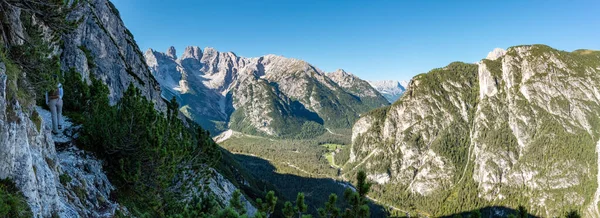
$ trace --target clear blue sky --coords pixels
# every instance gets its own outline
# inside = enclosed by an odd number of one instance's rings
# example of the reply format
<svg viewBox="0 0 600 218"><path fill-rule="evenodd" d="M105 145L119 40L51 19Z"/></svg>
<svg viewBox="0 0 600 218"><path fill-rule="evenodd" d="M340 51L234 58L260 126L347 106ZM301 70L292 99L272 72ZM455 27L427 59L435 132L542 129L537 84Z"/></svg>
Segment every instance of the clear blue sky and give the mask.
<svg viewBox="0 0 600 218"><path fill-rule="evenodd" d="M209 1L189 0L112 0L119 10L126 25L134 35L141 49L151 48L164 52L172 44L180 55L186 46L213 47L220 51L232 51L241 56L254 57L269 54L275 54L302 59L325 71L333 71L340 68L366 79L390 79L403 80L437 67L442 67L453 61L476 62L485 57L495 47L506 48L514 45L531 44L546 44L558 49L570 51L581 48L600 49L600 0L576 1L546 0L460 1L428 1L406 0L389 1L317 0L313 1L281 0L213 0Z"/></svg>

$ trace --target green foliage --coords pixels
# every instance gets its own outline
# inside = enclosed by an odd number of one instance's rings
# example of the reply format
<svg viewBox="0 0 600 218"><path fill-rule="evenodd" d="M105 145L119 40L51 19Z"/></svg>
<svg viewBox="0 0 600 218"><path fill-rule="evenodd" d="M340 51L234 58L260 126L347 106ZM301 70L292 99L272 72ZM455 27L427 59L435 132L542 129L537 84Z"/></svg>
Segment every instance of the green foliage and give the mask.
<svg viewBox="0 0 600 218"><path fill-rule="evenodd" d="M177 208L172 213L168 213L167 217L178 218L195 218L199 217L204 218L211 218L218 214L222 210L219 210L220 207L213 194L209 194L205 195L201 195L200 197L196 196L189 202L184 205Z"/></svg>
<svg viewBox="0 0 600 218"><path fill-rule="evenodd" d="M216 216L216 218L239 218L240 216L233 208L229 207L228 207L223 210L219 211Z"/></svg>
<svg viewBox="0 0 600 218"><path fill-rule="evenodd" d="M287 165L293 165L307 172L311 173L313 177L317 175L332 177L337 175L337 169L332 168L325 157L326 154L330 153L327 148L320 145L330 139L322 139L318 138L310 140L280 140L258 137L243 136L239 138L235 136L219 144L233 153L249 154L256 155L269 160L277 167L280 173L303 173ZM336 154L336 163L343 163L338 160Z"/></svg>
<svg viewBox="0 0 600 218"><path fill-rule="evenodd" d="M3 63L6 70L7 80L7 91L6 89L8 99L15 99L21 102L25 103L30 101L30 97L25 88L27 88L18 84L26 84L26 81L22 72L20 68L15 64L13 62L9 57L7 53L4 49L0 49L0 62Z"/></svg>
<svg viewBox="0 0 600 218"><path fill-rule="evenodd" d="M65 186L71 182L72 180L72 178L67 174L61 174L59 177L59 179L61 183L61 185L62 183L64 187Z"/></svg>
<svg viewBox="0 0 600 218"><path fill-rule="evenodd" d="M520 205L517 210L518 214L517 215L518 218L527 218L529 217L528 212L526 208L524 206Z"/></svg>
<svg viewBox="0 0 600 218"><path fill-rule="evenodd" d="M94 57L91 53L91 52L86 46L82 45L78 47L84 54L85 55L88 67L88 69L92 70L96 68L96 65L94 61Z"/></svg>
<svg viewBox="0 0 600 218"><path fill-rule="evenodd" d="M26 43L22 45L14 46L9 47L8 51L9 57L21 70L23 74L21 78L23 82L18 86L26 91L30 94L26 94L31 98L35 98L56 87L61 75L59 57L53 54L54 46L43 38L44 34L42 28L35 24L29 13L21 13L21 19L25 27ZM49 12L56 9L44 8Z"/></svg>
<svg viewBox="0 0 600 218"><path fill-rule="evenodd" d="M229 206L234 209L237 213L242 215L245 214L246 214L246 209L244 205L242 204L241 199L241 193L239 190L235 190L233 194L231 199L230 200Z"/></svg>
<svg viewBox="0 0 600 218"><path fill-rule="evenodd" d="M296 200L296 204L294 208L294 211L299 214L300 218L302 215L302 214L307 212L308 207L309 206L305 204L305 198L304 193L298 193Z"/></svg>
<svg viewBox="0 0 600 218"><path fill-rule="evenodd" d="M342 217L354 217L363 218L370 217L370 210L368 204L367 195L371 188L371 184L366 181L366 174L364 171L360 171L357 173L357 177L356 192L349 188L344 192L344 197L349 204L350 207L343 212Z"/></svg>
<svg viewBox="0 0 600 218"><path fill-rule="evenodd" d="M75 71L76 70L72 68L65 72L64 75L63 90L65 90L63 98L64 102L66 102L63 107L64 112L73 120L78 123L83 123L83 111L85 111L89 101L91 97L90 88L87 84L82 78L80 73Z"/></svg>
<svg viewBox="0 0 600 218"><path fill-rule="evenodd" d="M567 214L565 216L565 218L581 218L581 217L577 211L575 210L574 210L567 212Z"/></svg>
<svg viewBox="0 0 600 218"><path fill-rule="evenodd" d="M319 211L319 216L322 218L335 218L339 216L340 216L341 211L340 210L337 206L337 195L332 193L329 197L328 201L325 204L324 208L319 208L318 213Z"/></svg>
<svg viewBox="0 0 600 218"><path fill-rule="evenodd" d="M256 200L257 206L258 204L259 213L265 217L270 217L272 213L276 210L275 209L278 199L279 198L275 196L275 192L274 191L270 191L266 194L264 203L260 198Z"/></svg>
<svg viewBox="0 0 600 218"><path fill-rule="evenodd" d="M286 201L288 202L285 202L284 207L282 210L284 217L288 218L292 218L294 216L295 212L293 205L290 201Z"/></svg>
<svg viewBox="0 0 600 218"><path fill-rule="evenodd" d="M30 209L26 202L24 197L12 181L7 179L2 179L0 182L0 217L32 217Z"/></svg>
<svg viewBox="0 0 600 218"><path fill-rule="evenodd" d="M476 210L472 211L469 217L470 218L482 218L482 214L481 214L480 210Z"/></svg>
<svg viewBox="0 0 600 218"><path fill-rule="evenodd" d="M139 214L151 214L157 216L176 215L182 206L179 202L186 190L182 189L175 191L170 188L182 183L183 172L193 172L199 176L193 178L201 179L203 174L207 174L205 169L218 163L220 156L220 152L217 145L210 138L208 132L198 128L194 131L185 127L177 117L177 105L171 102L166 116L155 111L152 103L140 94L142 93L131 85L120 100L115 106L109 105L107 87L98 80L92 78L91 94L84 115L83 129L78 144L84 145L86 149L94 151L98 156L106 160L108 174L111 180L118 188L118 193L123 202L127 202L129 207L133 211L140 211ZM184 184L200 183L186 180Z"/></svg>
<svg viewBox="0 0 600 218"><path fill-rule="evenodd" d="M325 133L326 130L323 125L313 121L308 121L302 124L301 132L296 135L296 138L301 139L308 139L317 137Z"/></svg>

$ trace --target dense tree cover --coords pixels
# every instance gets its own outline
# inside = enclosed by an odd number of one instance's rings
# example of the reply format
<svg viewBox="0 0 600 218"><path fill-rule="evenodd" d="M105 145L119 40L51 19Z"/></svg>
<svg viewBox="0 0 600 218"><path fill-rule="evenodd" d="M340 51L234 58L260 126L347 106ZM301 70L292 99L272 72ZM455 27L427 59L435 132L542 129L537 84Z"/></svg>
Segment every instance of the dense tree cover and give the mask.
<svg viewBox="0 0 600 218"><path fill-rule="evenodd" d="M325 207L319 209L319 213L321 217L334 218L338 217L357 218L362 218L369 217L370 212L367 204L368 202L366 195L369 191L370 184L366 180L365 173L360 171L358 179L357 186L363 188L358 188L356 192L349 188L343 193L347 201L352 203L347 205L343 212L338 208L337 198L337 194L331 194L328 201L324 205ZM313 216L307 213L309 206L306 202L306 198L305 193L297 193L295 202L286 201L280 209L281 213L280 216L288 218L298 217L301 218L312 218ZM267 218L273 216L274 212L276 211L279 199L273 191L269 191L264 199L256 199L256 203L258 211L254 216L256 218ZM218 211L214 217L224 217L229 218L248 217L240 199L241 195L239 191L235 191L227 207Z"/></svg>
<svg viewBox="0 0 600 218"><path fill-rule="evenodd" d="M12 181L7 179L2 179L0 182L0 217L6 218L13 217L31 217L32 215L29 207L26 202L24 197L22 194Z"/></svg>
<svg viewBox="0 0 600 218"><path fill-rule="evenodd" d="M208 132L198 127L193 130L185 126L182 121L177 118L177 105L174 100L168 103L167 114L158 113L151 102L141 95L140 91L131 85L116 105L110 106L108 98L108 89L101 81L92 78L92 85L88 88L84 88L88 85L71 71L65 74L65 86L74 91L72 95L65 95L65 100L75 104L64 109L82 118L82 128L77 144L88 150L94 151L98 156L106 161L107 174L111 180L117 187L118 198L127 205L133 213L139 216L176 216L188 203L179 201L189 191L187 185L201 186L200 181L209 175L208 168L217 164L220 158L220 151L215 143L210 138ZM196 176L184 176L190 173ZM200 203L201 208L206 207Z"/></svg>
<svg viewBox="0 0 600 218"><path fill-rule="evenodd" d="M336 168L331 167L325 156L329 153L328 149L320 145L329 139L320 140L319 138L311 140L280 140L249 136L235 136L220 144L222 146L233 153L250 154L255 155L269 160L276 165L279 173L293 173L310 177L336 177L338 172ZM304 172L299 172L295 167L302 169ZM338 165L343 162L338 161L336 156L336 162Z"/></svg>

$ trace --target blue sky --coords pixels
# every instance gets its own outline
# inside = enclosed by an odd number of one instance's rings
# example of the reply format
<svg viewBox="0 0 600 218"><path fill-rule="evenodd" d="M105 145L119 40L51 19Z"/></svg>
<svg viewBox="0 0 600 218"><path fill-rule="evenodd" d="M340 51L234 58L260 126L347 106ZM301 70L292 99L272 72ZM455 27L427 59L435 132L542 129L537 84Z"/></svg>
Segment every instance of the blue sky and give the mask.
<svg viewBox="0 0 600 218"><path fill-rule="evenodd" d="M467 1L390 1L338 1L328 0L310 1L288 0L214 0L210 1L192 0L112 0L119 10L126 25L134 35L141 49L151 48L164 52L172 44L180 55L186 46L213 47L220 51L232 51L240 56L251 57L273 54L302 59L325 71L333 71L340 68L369 80L389 79L406 80L417 74L426 72L433 68L442 67L453 61L476 62L483 58L495 47L505 48L516 45L529 44L546 44L558 49L570 51L581 48L600 49L600 0L578 1L541 0Z"/></svg>

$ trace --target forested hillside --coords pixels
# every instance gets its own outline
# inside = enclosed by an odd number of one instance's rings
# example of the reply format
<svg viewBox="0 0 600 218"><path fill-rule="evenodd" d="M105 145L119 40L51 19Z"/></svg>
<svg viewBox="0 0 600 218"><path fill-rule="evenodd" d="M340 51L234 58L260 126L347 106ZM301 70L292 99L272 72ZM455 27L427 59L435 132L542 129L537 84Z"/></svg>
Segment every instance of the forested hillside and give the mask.
<svg viewBox="0 0 600 218"><path fill-rule="evenodd" d="M402 208L436 216L445 215L489 205L505 206L513 209L522 204L534 214L545 217L560 216L571 210L576 210L588 217L598 217L598 164L597 147L599 139L600 95L597 88L600 82L600 52L587 50L568 52L557 50L544 45L524 45L510 48L475 64L455 63L414 77L402 98L390 107L379 109L363 116L354 126L352 147L350 157L351 169L365 169L368 175L379 183L375 188L376 198Z"/></svg>

